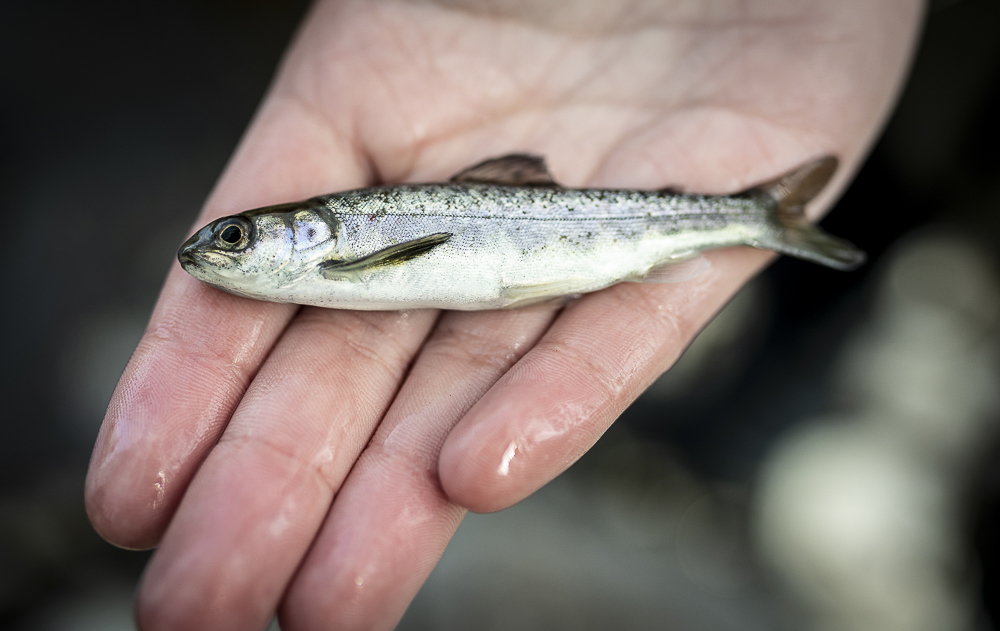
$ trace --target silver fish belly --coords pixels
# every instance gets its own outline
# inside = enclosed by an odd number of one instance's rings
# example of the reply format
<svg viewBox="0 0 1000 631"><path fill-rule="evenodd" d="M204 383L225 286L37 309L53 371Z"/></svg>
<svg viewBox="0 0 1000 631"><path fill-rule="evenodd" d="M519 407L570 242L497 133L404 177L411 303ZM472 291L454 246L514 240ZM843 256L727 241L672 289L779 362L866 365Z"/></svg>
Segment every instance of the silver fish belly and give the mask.
<svg viewBox="0 0 1000 631"><path fill-rule="evenodd" d="M804 221L804 205L822 189L837 167L835 158L822 158L736 196L708 196L652 191L563 188L552 181L540 157L513 155L485 161L459 174L448 183L372 187L317 197L303 202L256 209L214 221L200 230L180 248L178 259L192 276L231 293L264 300L349 309L380 310L431 308L470 310L519 307L598 290L621 281L658 282L682 280L698 273L706 263L699 252L738 244L770 249L844 270L862 263L865 255L846 242L830 236Z"/></svg>

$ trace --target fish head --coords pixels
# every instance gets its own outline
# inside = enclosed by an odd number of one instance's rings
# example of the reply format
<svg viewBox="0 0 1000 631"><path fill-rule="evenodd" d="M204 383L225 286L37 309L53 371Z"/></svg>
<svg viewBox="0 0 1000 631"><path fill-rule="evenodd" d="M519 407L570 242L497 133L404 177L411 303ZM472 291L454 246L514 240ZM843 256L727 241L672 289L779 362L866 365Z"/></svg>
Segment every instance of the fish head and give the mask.
<svg viewBox="0 0 1000 631"><path fill-rule="evenodd" d="M340 223L320 201L309 200L302 202L261 208L217 219L200 229L181 246L178 252L178 259L183 269L197 279L232 293L253 297L273 296L274 290L291 284L313 269L336 248Z"/></svg>

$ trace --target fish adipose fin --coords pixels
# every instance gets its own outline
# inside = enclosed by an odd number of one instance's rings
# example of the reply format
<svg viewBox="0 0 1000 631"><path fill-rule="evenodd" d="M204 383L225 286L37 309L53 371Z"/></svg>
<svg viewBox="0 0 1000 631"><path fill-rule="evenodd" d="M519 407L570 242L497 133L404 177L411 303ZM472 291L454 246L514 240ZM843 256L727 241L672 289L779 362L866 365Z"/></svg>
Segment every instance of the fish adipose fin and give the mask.
<svg viewBox="0 0 1000 631"><path fill-rule="evenodd" d="M557 186L546 165L543 157L526 154L511 154L505 156L489 159L472 166L462 171L451 178L451 182L460 183L478 183L520 186L534 185L539 186Z"/></svg>
<svg viewBox="0 0 1000 631"><path fill-rule="evenodd" d="M324 261L320 264L322 276L327 279L333 280L351 276L363 272L400 264L427 253L436 247L448 241L453 235L449 233L436 233L413 240L393 245L360 258L347 260L341 259Z"/></svg>
<svg viewBox="0 0 1000 631"><path fill-rule="evenodd" d="M863 264L866 259L866 254L847 241L829 235L816 226L809 224L805 216L805 206L820 193L832 177L838 166L838 159L833 156L823 156L801 166L787 174L746 191L745 195L762 199L773 208L780 231L769 238L763 238L756 245L841 270L852 270Z"/></svg>

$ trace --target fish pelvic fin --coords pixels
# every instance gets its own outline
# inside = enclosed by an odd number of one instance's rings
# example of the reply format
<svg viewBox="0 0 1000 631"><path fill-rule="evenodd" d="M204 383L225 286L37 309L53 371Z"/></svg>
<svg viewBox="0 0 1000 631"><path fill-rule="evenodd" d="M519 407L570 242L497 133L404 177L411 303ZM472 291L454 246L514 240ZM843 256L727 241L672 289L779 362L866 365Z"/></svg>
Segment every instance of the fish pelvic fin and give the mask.
<svg viewBox="0 0 1000 631"><path fill-rule="evenodd" d="M450 182L461 183L479 183L518 186L557 186L546 165L543 157L529 154L509 154L480 162L460 172L451 178Z"/></svg>
<svg viewBox="0 0 1000 631"><path fill-rule="evenodd" d="M321 273L325 279L336 280L353 277L363 272L375 270L404 263L429 252L452 238L453 233L436 233L391 246L357 259L334 259L325 261L320 264Z"/></svg>
<svg viewBox="0 0 1000 631"><path fill-rule="evenodd" d="M743 194L759 199L773 209L777 233L763 239L759 246L841 270L849 271L861 266L867 258L865 253L849 242L829 235L818 227L807 222L805 214L806 205L818 195L829 182L837 169L840 161L834 156L829 155L817 158L775 179L749 189Z"/></svg>

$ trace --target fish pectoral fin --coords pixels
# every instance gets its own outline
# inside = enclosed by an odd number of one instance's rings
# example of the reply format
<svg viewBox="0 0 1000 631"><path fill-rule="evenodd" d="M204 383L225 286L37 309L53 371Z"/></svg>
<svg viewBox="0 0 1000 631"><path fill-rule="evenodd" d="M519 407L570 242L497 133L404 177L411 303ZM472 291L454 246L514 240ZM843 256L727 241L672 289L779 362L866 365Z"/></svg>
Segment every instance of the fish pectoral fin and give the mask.
<svg viewBox="0 0 1000 631"><path fill-rule="evenodd" d="M332 259L324 261L320 265L323 277L332 280L355 276L359 273L401 264L427 253L451 239L453 233L436 233L416 239L393 245L363 257L355 259Z"/></svg>
<svg viewBox="0 0 1000 631"><path fill-rule="evenodd" d="M571 278L545 283L509 287L501 291L501 298L504 303L503 309L516 309L525 307L552 304L563 304L576 298L581 292L581 288L586 286L587 280Z"/></svg>
<svg viewBox="0 0 1000 631"><path fill-rule="evenodd" d="M641 275L625 279L630 282L653 283L667 283L684 282L700 275L709 269L711 262L700 253L694 253L690 255L672 258L655 265Z"/></svg>
<svg viewBox="0 0 1000 631"><path fill-rule="evenodd" d="M557 186L546 165L543 157L527 154L510 154L480 162L462 171L451 178L450 182L461 183L467 182L521 186L529 185L544 186Z"/></svg>

